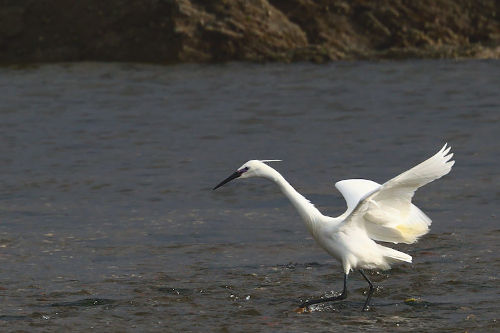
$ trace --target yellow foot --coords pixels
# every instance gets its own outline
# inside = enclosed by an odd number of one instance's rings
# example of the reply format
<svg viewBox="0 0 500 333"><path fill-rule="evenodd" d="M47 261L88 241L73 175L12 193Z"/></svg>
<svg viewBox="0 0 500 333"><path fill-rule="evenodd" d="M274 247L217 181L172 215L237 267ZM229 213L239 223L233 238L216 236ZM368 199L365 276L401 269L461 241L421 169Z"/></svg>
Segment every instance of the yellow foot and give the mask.
<svg viewBox="0 0 500 333"><path fill-rule="evenodd" d="M308 313L310 312L307 307L299 307L295 309L294 312L299 313Z"/></svg>

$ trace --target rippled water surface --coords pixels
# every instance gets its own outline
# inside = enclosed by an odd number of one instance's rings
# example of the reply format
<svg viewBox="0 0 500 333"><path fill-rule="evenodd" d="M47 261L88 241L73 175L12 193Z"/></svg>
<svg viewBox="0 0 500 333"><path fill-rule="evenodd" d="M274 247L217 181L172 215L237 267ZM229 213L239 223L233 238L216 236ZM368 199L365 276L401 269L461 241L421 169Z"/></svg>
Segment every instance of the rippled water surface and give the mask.
<svg viewBox="0 0 500 333"><path fill-rule="evenodd" d="M62 64L0 69L0 331L87 331L92 328L109 332L138 331L306 332L315 331L490 332L499 331L500 261L499 191L500 113L500 63L493 61L411 61L403 62L267 65L233 64L214 66L183 65L170 67L120 64ZM294 312L301 300L338 293L342 287L342 266L316 246L295 211L272 183L259 179L236 181L214 192L210 189L248 159L284 159L274 167L326 214L339 215L346 205L332 184L344 178L365 178L383 182L435 153L446 142L451 143L457 161L452 173L418 191L414 201L433 219L432 231L414 245L394 246L414 256L414 263L396 266L390 271L368 273L377 287L370 312L360 313L367 286L357 272L350 274L348 300L314 307L310 313Z"/></svg>

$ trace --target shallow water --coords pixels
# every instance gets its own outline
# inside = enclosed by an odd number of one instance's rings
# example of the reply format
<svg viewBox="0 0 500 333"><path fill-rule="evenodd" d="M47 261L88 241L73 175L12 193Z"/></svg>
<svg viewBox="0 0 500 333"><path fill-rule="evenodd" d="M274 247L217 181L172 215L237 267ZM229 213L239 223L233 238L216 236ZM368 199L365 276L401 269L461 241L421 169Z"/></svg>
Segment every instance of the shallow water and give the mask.
<svg viewBox="0 0 500 333"><path fill-rule="evenodd" d="M317 330L370 331L499 331L499 309L500 227L498 223L499 185L500 61L408 61L404 62L343 62L320 66L308 64L278 65L233 64L213 66L182 65L169 67L123 64L62 64L0 69L2 100L0 104L0 219L0 329L15 331L86 331L91 328L109 331L247 331L300 332ZM435 153L446 141L452 145L457 163L450 175L417 191L415 203L433 219L432 231L415 245L394 246L414 256L414 263L397 266L386 272L369 272L377 287L370 312L360 313L367 285L356 272L350 275L348 300L314 307L310 313L294 312L301 300L338 293L342 286L342 267L315 245L294 209L271 183L256 179L234 182L214 192L210 189L248 159L284 159L274 166L301 192L327 214L339 215L346 205L332 184L346 178L365 178L383 182Z"/></svg>

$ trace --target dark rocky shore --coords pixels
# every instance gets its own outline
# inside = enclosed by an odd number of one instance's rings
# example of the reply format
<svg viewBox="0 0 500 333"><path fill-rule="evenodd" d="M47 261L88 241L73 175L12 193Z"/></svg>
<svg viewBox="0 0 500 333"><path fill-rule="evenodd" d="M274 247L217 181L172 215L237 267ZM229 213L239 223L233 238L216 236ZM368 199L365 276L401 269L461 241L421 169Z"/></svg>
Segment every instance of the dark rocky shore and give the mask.
<svg viewBox="0 0 500 333"><path fill-rule="evenodd" d="M0 0L0 63L60 62L65 61L121 61L165 63L243 61L308 61L323 62L342 59L460 58L500 58L500 0L471 1L467 0L380 1L294 0L105 0Z"/></svg>

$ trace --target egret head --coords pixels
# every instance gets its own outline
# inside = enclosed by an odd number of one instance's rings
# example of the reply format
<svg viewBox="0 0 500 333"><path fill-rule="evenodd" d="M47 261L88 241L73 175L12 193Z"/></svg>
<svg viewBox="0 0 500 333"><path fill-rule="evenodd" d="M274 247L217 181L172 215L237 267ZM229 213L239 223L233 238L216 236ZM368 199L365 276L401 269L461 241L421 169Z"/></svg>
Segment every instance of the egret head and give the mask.
<svg viewBox="0 0 500 333"><path fill-rule="evenodd" d="M251 160L245 163L232 174L212 189L214 190L220 187L234 179L239 178L247 178L261 176L265 175L265 173L269 171L270 167L265 164L267 162L271 162L282 161L280 160Z"/></svg>

